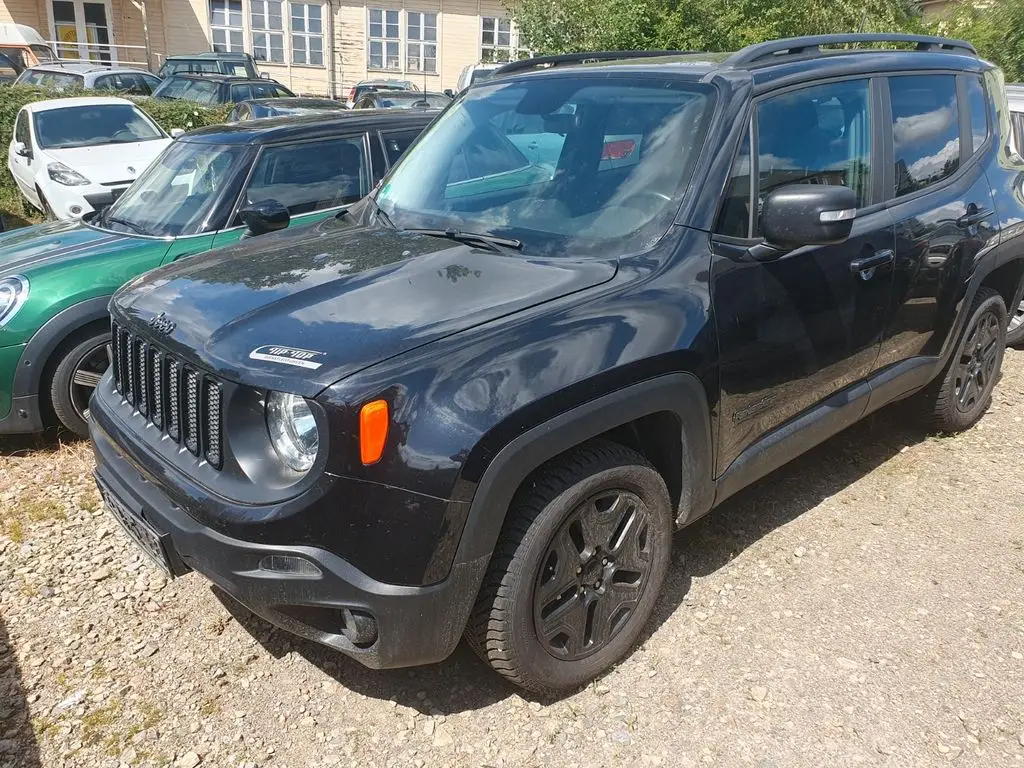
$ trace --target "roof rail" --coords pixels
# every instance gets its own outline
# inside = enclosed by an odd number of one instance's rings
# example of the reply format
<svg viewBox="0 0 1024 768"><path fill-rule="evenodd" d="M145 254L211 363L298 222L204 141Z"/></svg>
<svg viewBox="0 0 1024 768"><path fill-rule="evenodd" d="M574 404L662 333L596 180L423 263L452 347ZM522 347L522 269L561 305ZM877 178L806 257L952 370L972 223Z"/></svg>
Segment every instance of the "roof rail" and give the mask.
<svg viewBox="0 0 1024 768"><path fill-rule="evenodd" d="M780 56L805 54L822 55L821 46L863 43L914 43L918 51L954 51L977 56L977 51L969 42L941 37L896 33L847 33L797 37L771 41L750 45L735 53L726 60L725 65L736 67L762 62Z"/></svg>
<svg viewBox="0 0 1024 768"><path fill-rule="evenodd" d="M511 62L500 67L492 72L492 77L497 77L517 72L538 68L553 67L559 65L632 59L679 55L693 52L674 50L631 50L623 51L582 52L542 56Z"/></svg>

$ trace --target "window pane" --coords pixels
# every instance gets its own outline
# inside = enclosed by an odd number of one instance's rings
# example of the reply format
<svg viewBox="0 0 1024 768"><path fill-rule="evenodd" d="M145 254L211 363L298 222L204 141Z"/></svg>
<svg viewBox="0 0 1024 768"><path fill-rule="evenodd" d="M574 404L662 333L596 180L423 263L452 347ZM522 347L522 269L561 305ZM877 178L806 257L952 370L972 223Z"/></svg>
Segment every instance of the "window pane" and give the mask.
<svg viewBox="0 0 1024 768"><path fill-rule="evenodd" d="M509 19L503 19L498 19L498 28L500 32L509 32L511 29L511 23Z"/></svg>
<svg viewBox="0 0 1024 768"><path fill-rule="evenodd" d="M247 203L275 200L286 206L292 216L355 202L369 191L367 167L361 138L347 138L265 149L253 171L251 180L245 194Z"/></svg>
<svg viewBox="0 0 1024 768"><path fill-rule="evenodd" d="M424 28L424 32L423 39L431 41L436 41L436 26L432 25L429 25Z"/></svg>
<svg viewBox="0 0 1024 768"><path fill-rule="evenodd" d="M866 206L870 198L870 162L872 142L870 118L869 84L867 80L856 80L807 88L772 98L761 103L757 109L758 132L759 210L767 195L775 188L793 183L845 185L857 192L859 207Z"/></svg>
<svg viewBox="0 0 1024 768"><path fill-rule="evenodd" d="M232 51L241 51L243 47L243 39L241 30L230 30L230 42Z"/></svg>
<svg viewBox="0 0 1024 768"><path fill-rule="evenodd" d="M507 32L498 32L498 44L502 46L509 46L511 42L510 34Z"/></svg>
<svg viewBox="0 0 1024 768"><path fill-rule="evenodd" d="M967 82L968 101L970 112L973 151L977 151L986 140L988 133L988 105L981 76L969 76Z"/></svg>
<svg viewBox="0 0 1024 768"><path fill-rule="evenodd" d="M382 10L378 9L370 9L370 18L371 24L382 24Z"/></svg>
<svg viewBox="0 0 1024 768"><path fill-rule="evenodd" d="M266 29L266 24L265 17L257 10L257 6L254 6L251 15L251 24L253 29Z"/></svg>
<svg viewBox="0 0 1024 768"><path fill-rule="evenodd" d="M397 25L399 21L399 15L398 11L392 10L387 10L387 25Z"/></svg>
<svg viewBox="0 0 1024 768"><path fill-rule="evenodd" d="M889 83L893 116L894 157L896 168L896 197L905 195L942 180L956 172L960 159L960 142L955 79L953 75L913 75L891 77Z"/></svg>
<svg viewBox="0 0 1024 768"><path fill-rule="evenodd" d="M750 197L750 137L748 128L740 150L733 164L715 231L720 234L733 237L745 238L749 236Z"/></svg>
<svg viewBox="0 0 1024 768"><path fill-rule="evenodd" d="M482 27L484 31L488 31L493 32L495 25L495 19L487 17L484 17L482 21L483 26Z"/></svg>
<svg viewBox="0 0 1024 768"><path fill-rule="evenodd" d="M305 32L305 22L303 18L293 16L291 20L291 30L294 32Z"/></svg>
<svg viewBox="0 0 1024 768"><path fill-rule="evenodd" d="M399 28L397 22L393 24L389 21L386 27L386 37L395 39L399 38Z"/></svg>
<svg viewBox="0 0 1024 768"><path fill-rule="evenodd" d="M307 57L305 47L305 38L297 35L292 35L293 62L299 64L303 64L307 63Z"/></svg>
<svg viewBox="0 0 1024 768"><path fill-rule="evenodd" d="M482 43L485 45L494 45L494 32L490 31L485 28L482 34Z"/></svg>
<svg viewBox="0 0 1024 768"><path fill-rule="evenodd" d="M412 43L407 45L407 69L418 71L420 70L419 60L420 50L420 45L416 43Z"/></svg>
<svg viewBox="0 0 1024 768"><path fill-rule="evenodd" d="M383 36L382 25L383 24L371 22L370 27L370 37L379 38Z"/></svg>
<svg viewBox="0 0 1024 768"><path fill-rule="evenodd" d="M322 51L318 50L312 50L310 53L310 59L309 64L317 66L323 66L324 63Z"/></svg>
<svg viewBox="0 0 1024 768"><path fill-rule="evenodd" d="M307 4L307 14L310 20L321 21L321 6L314 4Z"/></svg>

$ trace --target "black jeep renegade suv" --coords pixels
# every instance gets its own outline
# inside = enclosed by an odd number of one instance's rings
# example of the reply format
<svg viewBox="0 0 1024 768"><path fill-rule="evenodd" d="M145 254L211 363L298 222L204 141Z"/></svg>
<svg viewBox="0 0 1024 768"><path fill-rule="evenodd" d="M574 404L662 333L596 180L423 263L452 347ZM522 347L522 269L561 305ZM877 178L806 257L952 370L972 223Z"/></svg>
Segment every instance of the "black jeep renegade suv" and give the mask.
<svg viewBox="0 0 1024 768"><path fill-rule="evenodd" d="M689 524L744 486L885 404L905 398L939 431L963 430L984 414L1000 371L1009 307L1021 300L1024 161L1010 150L1001 75L966 43L924 37L848 35L769 42L729 55L586 54L517 62L458 96L371 195L344 215L315 227L260 238L155 271L126 286L111 302L114 363L91 402L98 482L111 510L141 546L175 576L196 569L265 619L379 668L435 662L449 655L463 635L492 667L522 687L551 694L578 686L618 661L639 637L666 573L673 529ZM854 47L886 40L900 48Z"/></svg>

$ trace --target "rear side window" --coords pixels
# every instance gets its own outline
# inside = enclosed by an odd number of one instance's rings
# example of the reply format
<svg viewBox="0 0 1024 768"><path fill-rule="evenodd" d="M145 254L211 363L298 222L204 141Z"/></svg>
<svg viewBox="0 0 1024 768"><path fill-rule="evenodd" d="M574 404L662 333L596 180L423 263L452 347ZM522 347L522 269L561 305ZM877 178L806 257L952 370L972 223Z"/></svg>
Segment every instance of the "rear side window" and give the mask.
<svg viewBox="0 0 1024 768"><path fill-rule="evenodd" d="M84 77L78 75L63 73L44 72L40 74L38 82L42 86L51 88L60 91L84 87Z"/></svg>
<svg viewBox="0 0 1024 768"><path fill-rule="evenodd" d="M750 132L748 128L739 152L734 162L726 188L724 199L715 231L719 234L730 237L745 238L749 237L750 228L751 196L751 185Z"/></svg>
<svg viewBox="0 0 1024 768"><path fill-rule="evenodd" d="M888 82L892 107L896 197L904 196L940 182L954 174L960 166L959 115L955 79L954 75L907 75L891 77Z"/></svg>
<svg viewBox="0 0 1024 768"><path fill-rule="evenodd" d="M988 118L989 110L984 86L981 76L966 76L967 86L967 100L970 117L972 141L972 151L978 151L988 137Z"/></svg>
<svg viewBox="0 0 1024 768"><path fill-rule="evenodd" d="M245 197L248 203L275 200L287 207L292 216L339 206L357 201L369 191L369 176L363 138L359 136L265 148L253 171Z"/></svg>
<svg viewBox="0 0 1024 768"><path fill-rule="evenodd" d="M231 86L231 100L235 102L244 101L253 98L252 92L250 86L245 84Z"/></svg>
<svg viewBox="0 0 1024 768"><path fill-rule="evenodd" d="M180 94L176 97L186 100L193 101L204 104L214 104L219 103L219 98L220 84L213 81L202 79L184 79L179 82L181 82Z"/></svg>
<svg viewBox="0 0 1024 768"><path fill-rule="evenodd" d="M30 70L25 70L20 76L18 80L18 84L39 85L41 78L41 72Z"/></svg>
<svg viewBox="0 0 1024 768"><path fill-rule="evenodd" d="M394 165L401 156L415 140L421 131L414 130L410 131L393 132L382 134L383 141L389 165Z"/></svg>

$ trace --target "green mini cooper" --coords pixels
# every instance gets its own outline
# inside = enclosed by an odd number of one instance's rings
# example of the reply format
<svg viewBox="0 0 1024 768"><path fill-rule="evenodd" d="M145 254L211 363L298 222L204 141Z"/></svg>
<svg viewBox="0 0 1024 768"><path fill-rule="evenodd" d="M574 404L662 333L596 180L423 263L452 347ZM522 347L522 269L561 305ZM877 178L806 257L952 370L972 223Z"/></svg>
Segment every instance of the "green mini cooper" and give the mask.
<svg viewBox="0 0 1024 768"><path fill-rule="evenodd" d="M0 434L36 432L55 422L82 436L88 435L89 398L108 365L108 300L118 287L144 272L180 258L207 251L248 236L327 218L366 194L437 113L355 112L349 114L275 119L201 129L177 140L107 209L84 220L49 223L0 235Z"/></svg>

